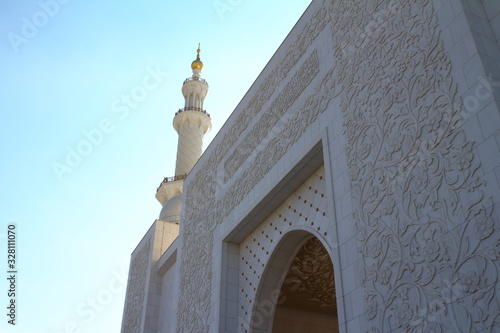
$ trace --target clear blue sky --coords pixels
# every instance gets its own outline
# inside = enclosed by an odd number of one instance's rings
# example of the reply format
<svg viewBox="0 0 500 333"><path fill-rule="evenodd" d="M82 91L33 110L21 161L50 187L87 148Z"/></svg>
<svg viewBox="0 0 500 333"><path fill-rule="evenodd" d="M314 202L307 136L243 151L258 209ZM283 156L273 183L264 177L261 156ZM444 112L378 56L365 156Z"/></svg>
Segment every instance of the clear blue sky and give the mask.
<svg viewBox="0 0 500 333"><path fill-rule="evenodd" d="M203 76L211 86L205 105L213 120L213 131L207 136L206 145L212 139L308 5L311 0L288 0L122 1L68 0L14 1L0 0L0 127L1 184L0 237L0 310L0 332L37 333L88 332L119 332L126 288L119 277L128 273L130 253L157 217L161 207L154 197L156 188L165 176L173 176L178 136L172 126L173 115L184 103L180 89L184 79L191 75L190 64L195 57L198 42L202 43ZM8 224L15 224L17 235L17 318L15 327L7 324L7 258L6 234ZM137 97L130 102L125 100L132 92Z"/></svg>

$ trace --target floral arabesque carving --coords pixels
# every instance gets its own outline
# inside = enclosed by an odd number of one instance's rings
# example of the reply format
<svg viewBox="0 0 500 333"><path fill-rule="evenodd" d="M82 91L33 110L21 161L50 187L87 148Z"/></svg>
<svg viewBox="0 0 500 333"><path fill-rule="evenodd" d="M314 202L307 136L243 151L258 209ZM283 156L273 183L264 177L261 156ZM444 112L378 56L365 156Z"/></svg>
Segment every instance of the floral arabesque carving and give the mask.
<svg viewBox="0 0 500 333"><path fill-rule="evenodd" d="M127 296L124 316L123 333L135 333L141 331L142 317L146 292L146 280L148 271L149 263L151 259L151 239L149 239L135 256L132 260L126 294Z"/></svg>
<svg viewBox="0 0 500 333"><path fill-rule="evenodd" d="M330 20L330 13L324 10L324 5L320 5L317 10L298 36L294 42L288 49L283 57L286 61L280 62L263 81L256 93L252 97L244 109L238 112L238 118L230 128L226 130L221 143L217 145L213 153L216 157L217 163L220 163L231 148L239 139L254 119L259 116L265 104L270 101L272 96L281 82L285 81L291 68L297 64L313 41L325 27Z"/></svg>
<svg viewBox="0 0 500 333"><path fill-rule="evenodd" d="M352 217L358 230L359 250L362 257L365 314L372 332L402 331L469 332L475 330L490 330L499 323L498 280L500 270L497 252L500 238L497 221L493 221L493 201L485 197L479 162L475 155L473 142L468 141L461 127L462 104L453 80L450 61L444 49L432 4L429 0L410 1L355 0L351 1L331 1L333 19L332 34L337 67L334 75L338 85L344 87L340 96L353 205Z"/></svg>
<svg viewBox="0 0 500 333"><path fill-rule="evenodd" d="M302 135L309 127L327 108L332 97L323 93L324 86L328 84L331 79L329 71L322 81L310 96L306 100L297 111L291 113L289 117L284 118L284 123L279 132L276 133L259 152L237 179L230 186L220 202L224 203L217 212L218 216L218 220L222 221L243 199L254 187L271 169L275 164Z"/></svg>
<svg viewBox="0 0 500 333"><path fill-rule="evenodd" d="M239 144L231 155L227 159L224 164L224 180L226 183L247 160L248 158L270 132L273 127L282 119L283 115L287 112L298 96L304 91L319 72L319 66L316 49L307 59L294 76L289 81L279 95L275 98L266 111L261 117L258 122L249 132L243 140Z"/></svg>

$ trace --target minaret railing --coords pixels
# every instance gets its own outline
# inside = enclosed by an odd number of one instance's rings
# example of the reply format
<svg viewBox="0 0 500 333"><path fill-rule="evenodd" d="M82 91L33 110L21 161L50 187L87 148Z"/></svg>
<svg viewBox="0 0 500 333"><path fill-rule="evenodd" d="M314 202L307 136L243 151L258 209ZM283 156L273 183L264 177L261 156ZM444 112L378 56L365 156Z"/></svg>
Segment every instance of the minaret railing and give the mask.
<svg viewBox="0 0 500 333"><path fill-rule="evenodd" d="M175 114L176 115L177 115L182 112L187 111L197 111L202 113L206 115L210 118L210 114L205 110L202 110L204 109L198 107L194 107L190 106L191 107L186 107L178 110Z"/></svg>
<svg viewBox="0 0 500 333"><path fill-rule="evenodd" d="M183 84L187 84L185 83L193 81L198 81L208 85L208 83L205 79L196 77L190 77L186 79L185 80Z"/></svg>
<svg viewBox="0 0 500 333"><path fill-rule="evenodd" d="M164 179L157 188L157 192L158 192L162 185L167 183L176 181L183 180L187 177L187 174L182 174L184 175L178 175L171 177L164 177Z"/></svg>

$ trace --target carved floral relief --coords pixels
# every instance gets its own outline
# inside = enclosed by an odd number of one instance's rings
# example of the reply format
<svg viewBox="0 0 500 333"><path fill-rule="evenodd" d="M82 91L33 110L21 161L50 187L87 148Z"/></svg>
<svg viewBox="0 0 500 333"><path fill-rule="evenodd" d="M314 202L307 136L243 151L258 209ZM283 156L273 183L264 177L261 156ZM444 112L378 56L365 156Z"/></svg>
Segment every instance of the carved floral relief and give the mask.
<svg viewBox="0 0 500 333"><path fill-rule="evenodd" d="M146 292L146 284L147 274L151 257L151 240L150 238L132 260L130 269L128 285L126 294L127 296L125 313L123 317L125 321L123 327L125 333L132 333L139 332L142 326L142 318Z"/></svg>
<svg viewBox="0 0 500 333"><path fill-rule="evenodd" d="M474 330L498 328L500 320L498 277L500 270L498 258L499 229L492 216L493 204L491 199L484 196L485 183L481 179L480 165L474 151L474 142L469 141L461 127L462 103L453 80L450 60L444 49L431 0L410 1L354 0L332 2L334 55L338 61L334 75L338 85L342 85L341 106L344 119L344 133L347 143L346 149L353 202L352 217L358 230L359 252L362 257L365 316L372 333L398 330L409 332L470 332Z"/></svg>

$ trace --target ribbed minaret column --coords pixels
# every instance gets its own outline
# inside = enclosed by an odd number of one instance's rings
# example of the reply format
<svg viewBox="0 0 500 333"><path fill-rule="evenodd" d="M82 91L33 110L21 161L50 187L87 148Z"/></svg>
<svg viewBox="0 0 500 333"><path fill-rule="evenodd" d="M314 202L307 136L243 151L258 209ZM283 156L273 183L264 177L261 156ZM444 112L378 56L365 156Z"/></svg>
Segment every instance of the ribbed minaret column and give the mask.
<svg viewBox="0 0 500 333"><path fill-rule="evenodd" d="M175 174L176 176L188 174L200 157L202 153L204 135L206 134L211 127L211 123L210 118L206 115L196 111L184 111L177 114L174 120L174 127L177 131L179 135L177 153Z"/></svg>

